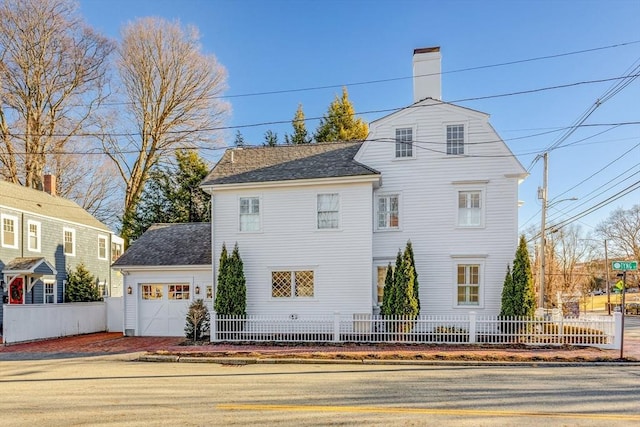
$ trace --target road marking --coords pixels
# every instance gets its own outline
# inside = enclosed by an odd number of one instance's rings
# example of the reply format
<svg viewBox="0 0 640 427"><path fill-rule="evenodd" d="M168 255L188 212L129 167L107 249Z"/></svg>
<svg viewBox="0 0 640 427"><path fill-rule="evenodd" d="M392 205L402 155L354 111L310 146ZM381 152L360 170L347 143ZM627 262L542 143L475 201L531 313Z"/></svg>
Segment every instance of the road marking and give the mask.
<svg viewBox="0 0 640 427"><path fill-rule="evenodd" d="M640 421L640 414L603 414L581 413L541 412L520 411L445 409L415 408L373 407L349 406L330 406L308 405L271 405L249 404L219 404L215 406L220 410L267 411L294 411L327 412L362 413L413 414L447 415L468 416L521 417L556 418L613 420L616 421L624 420L635 421Z"/></svg>

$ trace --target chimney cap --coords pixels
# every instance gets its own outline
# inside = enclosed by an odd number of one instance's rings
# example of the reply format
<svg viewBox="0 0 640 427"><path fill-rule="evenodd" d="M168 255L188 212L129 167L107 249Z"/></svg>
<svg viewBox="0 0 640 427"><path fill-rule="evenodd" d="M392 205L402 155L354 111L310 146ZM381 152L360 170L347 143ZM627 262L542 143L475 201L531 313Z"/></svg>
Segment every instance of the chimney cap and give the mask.
<svg viewBox="0 0 640 427"><path fill-rule="evenodd" d="M440 47L438 46L434 46L436 47L430 47L420 48L414 49L413 55L419 54L428 53L440 52Z"/></svg>

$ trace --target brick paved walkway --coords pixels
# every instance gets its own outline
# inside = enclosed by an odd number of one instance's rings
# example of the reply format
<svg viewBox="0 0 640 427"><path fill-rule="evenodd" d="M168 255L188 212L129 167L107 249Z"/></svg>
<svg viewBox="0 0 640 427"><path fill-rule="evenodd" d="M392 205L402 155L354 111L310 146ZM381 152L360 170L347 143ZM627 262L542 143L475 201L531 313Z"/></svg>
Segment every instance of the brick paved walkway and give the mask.
<svg viewBox="0 0 640 427"><path fill-rule="evenodd" d="M120 333L96 333L34 342L0 346L0 360L7 357L17 358L23 352L27 358L29 354L64 355L68 357L91 355L118 354L145 352L160 354L176 354L185 356L279 358L358 359L407 360L507 361L612 361L619 358L620 350L603 350L595 348L539 348L523 347L515 348L467 346L419 345L318 345L314 346L304 345L295 346L275 345L240 345L224 344L193 346L183 345L184 337L125 337ZM626 339L625 345L624 359L640 361L640 339Z"/></svg>

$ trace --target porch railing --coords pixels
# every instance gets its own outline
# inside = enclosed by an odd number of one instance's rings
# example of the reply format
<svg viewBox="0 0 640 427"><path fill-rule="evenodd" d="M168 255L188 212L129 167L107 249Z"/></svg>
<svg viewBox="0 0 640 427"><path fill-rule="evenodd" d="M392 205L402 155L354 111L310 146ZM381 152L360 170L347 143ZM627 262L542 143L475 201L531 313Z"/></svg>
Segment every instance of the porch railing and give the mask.
<svg viewBox="0 0 640 427"><path fill-rule="evenodd" d="M348 315L337 313L325 316L281 316L251 315L236 317L213 315L211 323L211 341L245 342L344 342L367 343L476 344L571 345L576 346L591 346L609 349L620 348L621 324L620 313L615 313L613 317L597 316L574 318L550 317L536 317L528 318L479 315L473 312L466 315L444 316L419 316L415 318L380 316L368 314L352 314Z"/></svg>

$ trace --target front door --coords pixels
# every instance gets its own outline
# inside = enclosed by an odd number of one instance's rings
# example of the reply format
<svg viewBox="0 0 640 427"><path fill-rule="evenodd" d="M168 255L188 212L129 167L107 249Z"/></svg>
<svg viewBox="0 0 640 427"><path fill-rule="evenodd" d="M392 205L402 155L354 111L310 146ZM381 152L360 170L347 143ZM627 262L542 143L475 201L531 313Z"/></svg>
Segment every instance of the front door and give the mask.
<svg viewBox="0 0 640 427"><path fill-rule="evenodd" d="M23 278L19 277L10 282L9 289L9 304L24 304L24 285Z"/></svg>

